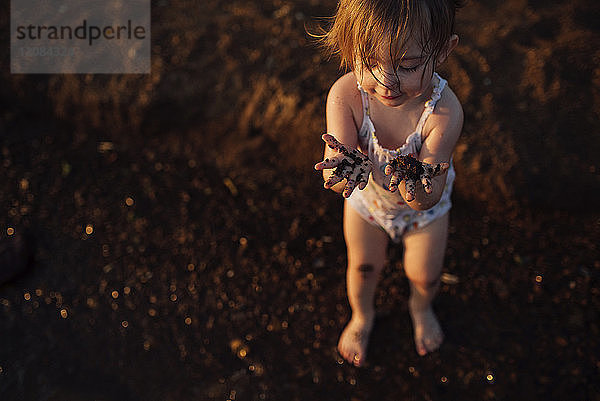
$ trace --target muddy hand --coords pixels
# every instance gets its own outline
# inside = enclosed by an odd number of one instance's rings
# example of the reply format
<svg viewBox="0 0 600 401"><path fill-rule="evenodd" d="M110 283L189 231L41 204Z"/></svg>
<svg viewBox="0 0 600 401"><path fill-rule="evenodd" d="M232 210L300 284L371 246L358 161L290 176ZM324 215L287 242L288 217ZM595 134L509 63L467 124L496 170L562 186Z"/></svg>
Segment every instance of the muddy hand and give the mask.
<svg viewBox="0 0 600 401"><path fill-rule="evenodd" d="M364 189L367 184L372 167L372 162L365 155L355 148L342 144L329 134L323 134L322 138L329 147L339 153L335 157L327 158L323 161L316 164L314 169L319 170L335 168L332 174L323 186L328 189L344 179L348 179L342 193L345 198L349 197L357 185L360 190Z"/></svg>
<svg viewBox="0 0 600 401"><path fill-rule="evenodd" d="M406 187L406 201L410 202L415 199L416 193L416 183L418 179L421 182L426 193L432 193L432 188L431 179L436 176L443 174L449 167L449 163L439 163L434 165L417 160L411 155L400 155L391 161L386 167L384 171L386 175L392 175L388 189L392 192L396 191L400 182L405 179Z"/></svg>

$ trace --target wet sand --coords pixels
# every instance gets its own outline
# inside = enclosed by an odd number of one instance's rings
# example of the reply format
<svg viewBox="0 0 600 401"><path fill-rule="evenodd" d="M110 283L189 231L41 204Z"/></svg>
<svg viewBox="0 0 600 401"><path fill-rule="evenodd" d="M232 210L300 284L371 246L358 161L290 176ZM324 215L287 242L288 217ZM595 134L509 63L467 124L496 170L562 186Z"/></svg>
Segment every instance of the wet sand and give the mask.
<svg viewBox="0 0 600 401"><path fill-rule="evenodd" d="M0 289L0 392L2 400L444 400L531 400L600 399L599 374L600 213L596 209L600 193L597 123L600 116L599 9L594 1L575 1L568 4L518 0L469 2L458 16L459 47L440 72L458 95L465 109L465 128L453 158L457 172L451 217L451 231L444 272L450 275L434 304L447 337L440 351L422 358L415 353L407 307L408 285L402 269L402 248L392 248L376 298L379 314L371 339L368 366L360 370L341 362L334 348L350 312L345 295L345 249L341 229L342 198L325 189L312 166L321 156L325 98L330 85L341 73L335 60L326 60L304 29L335 10L334 1L188 2L174 0L153 3L152 75L10 75L8 48L2 50L0 144L3 178L0 182L0 235L5 239L8 228L30 233L35 240L32 269ZM9 24L7 4L0 21Z"/></svg>

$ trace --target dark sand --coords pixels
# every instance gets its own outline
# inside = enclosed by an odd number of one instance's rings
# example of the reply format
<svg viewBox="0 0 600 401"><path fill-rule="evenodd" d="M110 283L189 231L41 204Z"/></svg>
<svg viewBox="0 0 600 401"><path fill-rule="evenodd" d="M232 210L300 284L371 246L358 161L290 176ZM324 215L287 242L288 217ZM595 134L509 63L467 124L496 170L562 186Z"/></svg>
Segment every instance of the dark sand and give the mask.
<svg viewBox="0 0 600 401"><path fill-rule="evenodd" d="M406 302L409 289L401 266L402 249L393 247L376 300L381 315L372 334L368 366L362 370L340 363L334 347L349 314L344 285L345 251L341 228L342 197L322 189L322 180L311 167L321 157L325 99L328 88L340 73L336 60L326 60L305 33L304 25L334 12L334 1L199 1L166 0L153 2L152 75L10 75L8 46L3 46L0 91L0 208L0 235L5 239L8 227L33 235L35 261L30 272L0 288L0 397L3 401L178 400L600 400L600 257L599 168L600 69L599 8L596 1L551 2L535 0L472 1L458 14L459 47L441 71L464 104L465 127L454 157L457 175L445 272L458 277L458 283L444 284L435 305L447 337L440 351L422 358L415 353ZM3 4L0 23L9 26L8 4ZM8 44L8 30L1 30L0 37Z"/></svg>

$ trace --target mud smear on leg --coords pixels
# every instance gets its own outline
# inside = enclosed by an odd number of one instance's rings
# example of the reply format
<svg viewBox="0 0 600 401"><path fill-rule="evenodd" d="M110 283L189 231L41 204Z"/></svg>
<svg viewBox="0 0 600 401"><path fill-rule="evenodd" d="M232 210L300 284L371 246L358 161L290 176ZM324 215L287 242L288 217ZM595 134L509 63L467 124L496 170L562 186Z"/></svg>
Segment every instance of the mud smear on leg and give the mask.
<svg viewBox="0 0 600 401"><path fill-rule="evenodd" d="M374 271L374 269L373 265L369 264L361 264L358 268L359 271L361 275L361 278L366 279L367 279L371 276Z"/></svg>

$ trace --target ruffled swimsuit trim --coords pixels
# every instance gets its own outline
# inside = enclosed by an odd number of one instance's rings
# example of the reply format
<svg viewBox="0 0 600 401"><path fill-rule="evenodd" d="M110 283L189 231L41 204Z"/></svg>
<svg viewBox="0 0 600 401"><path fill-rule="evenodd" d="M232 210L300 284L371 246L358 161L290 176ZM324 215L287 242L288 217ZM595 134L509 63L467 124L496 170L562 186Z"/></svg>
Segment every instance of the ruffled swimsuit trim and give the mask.
<svg viewBox="0 0 600 401"><path fill-rule="evenodd" d="M414 132L407 137L404 144L396 149L389 149L381 146L377 138L375 127L370 117L368 93L357 83L358 88L361 94L363 109L363 120L359 133L359 142L361 150L366 153L374 165L368 185L364 190L355 190L347 201L363 218L371 223L384 229L394 241L399 241L404 233L413 229L423 227L448 212L451 207L450 199L455 173L452 162L447 174L446 185L440 201L433 207L426 211L416 211L409 207L398 192L391 193L388 189L390 177L385 175L384 170L386 165L393 159L399 155L411 154L418 156L422 146L422 131L427 119L434 110L436 104L448 82L435 73L438 82L434 86L431 97L425 104L423 111Z"/></svg>

